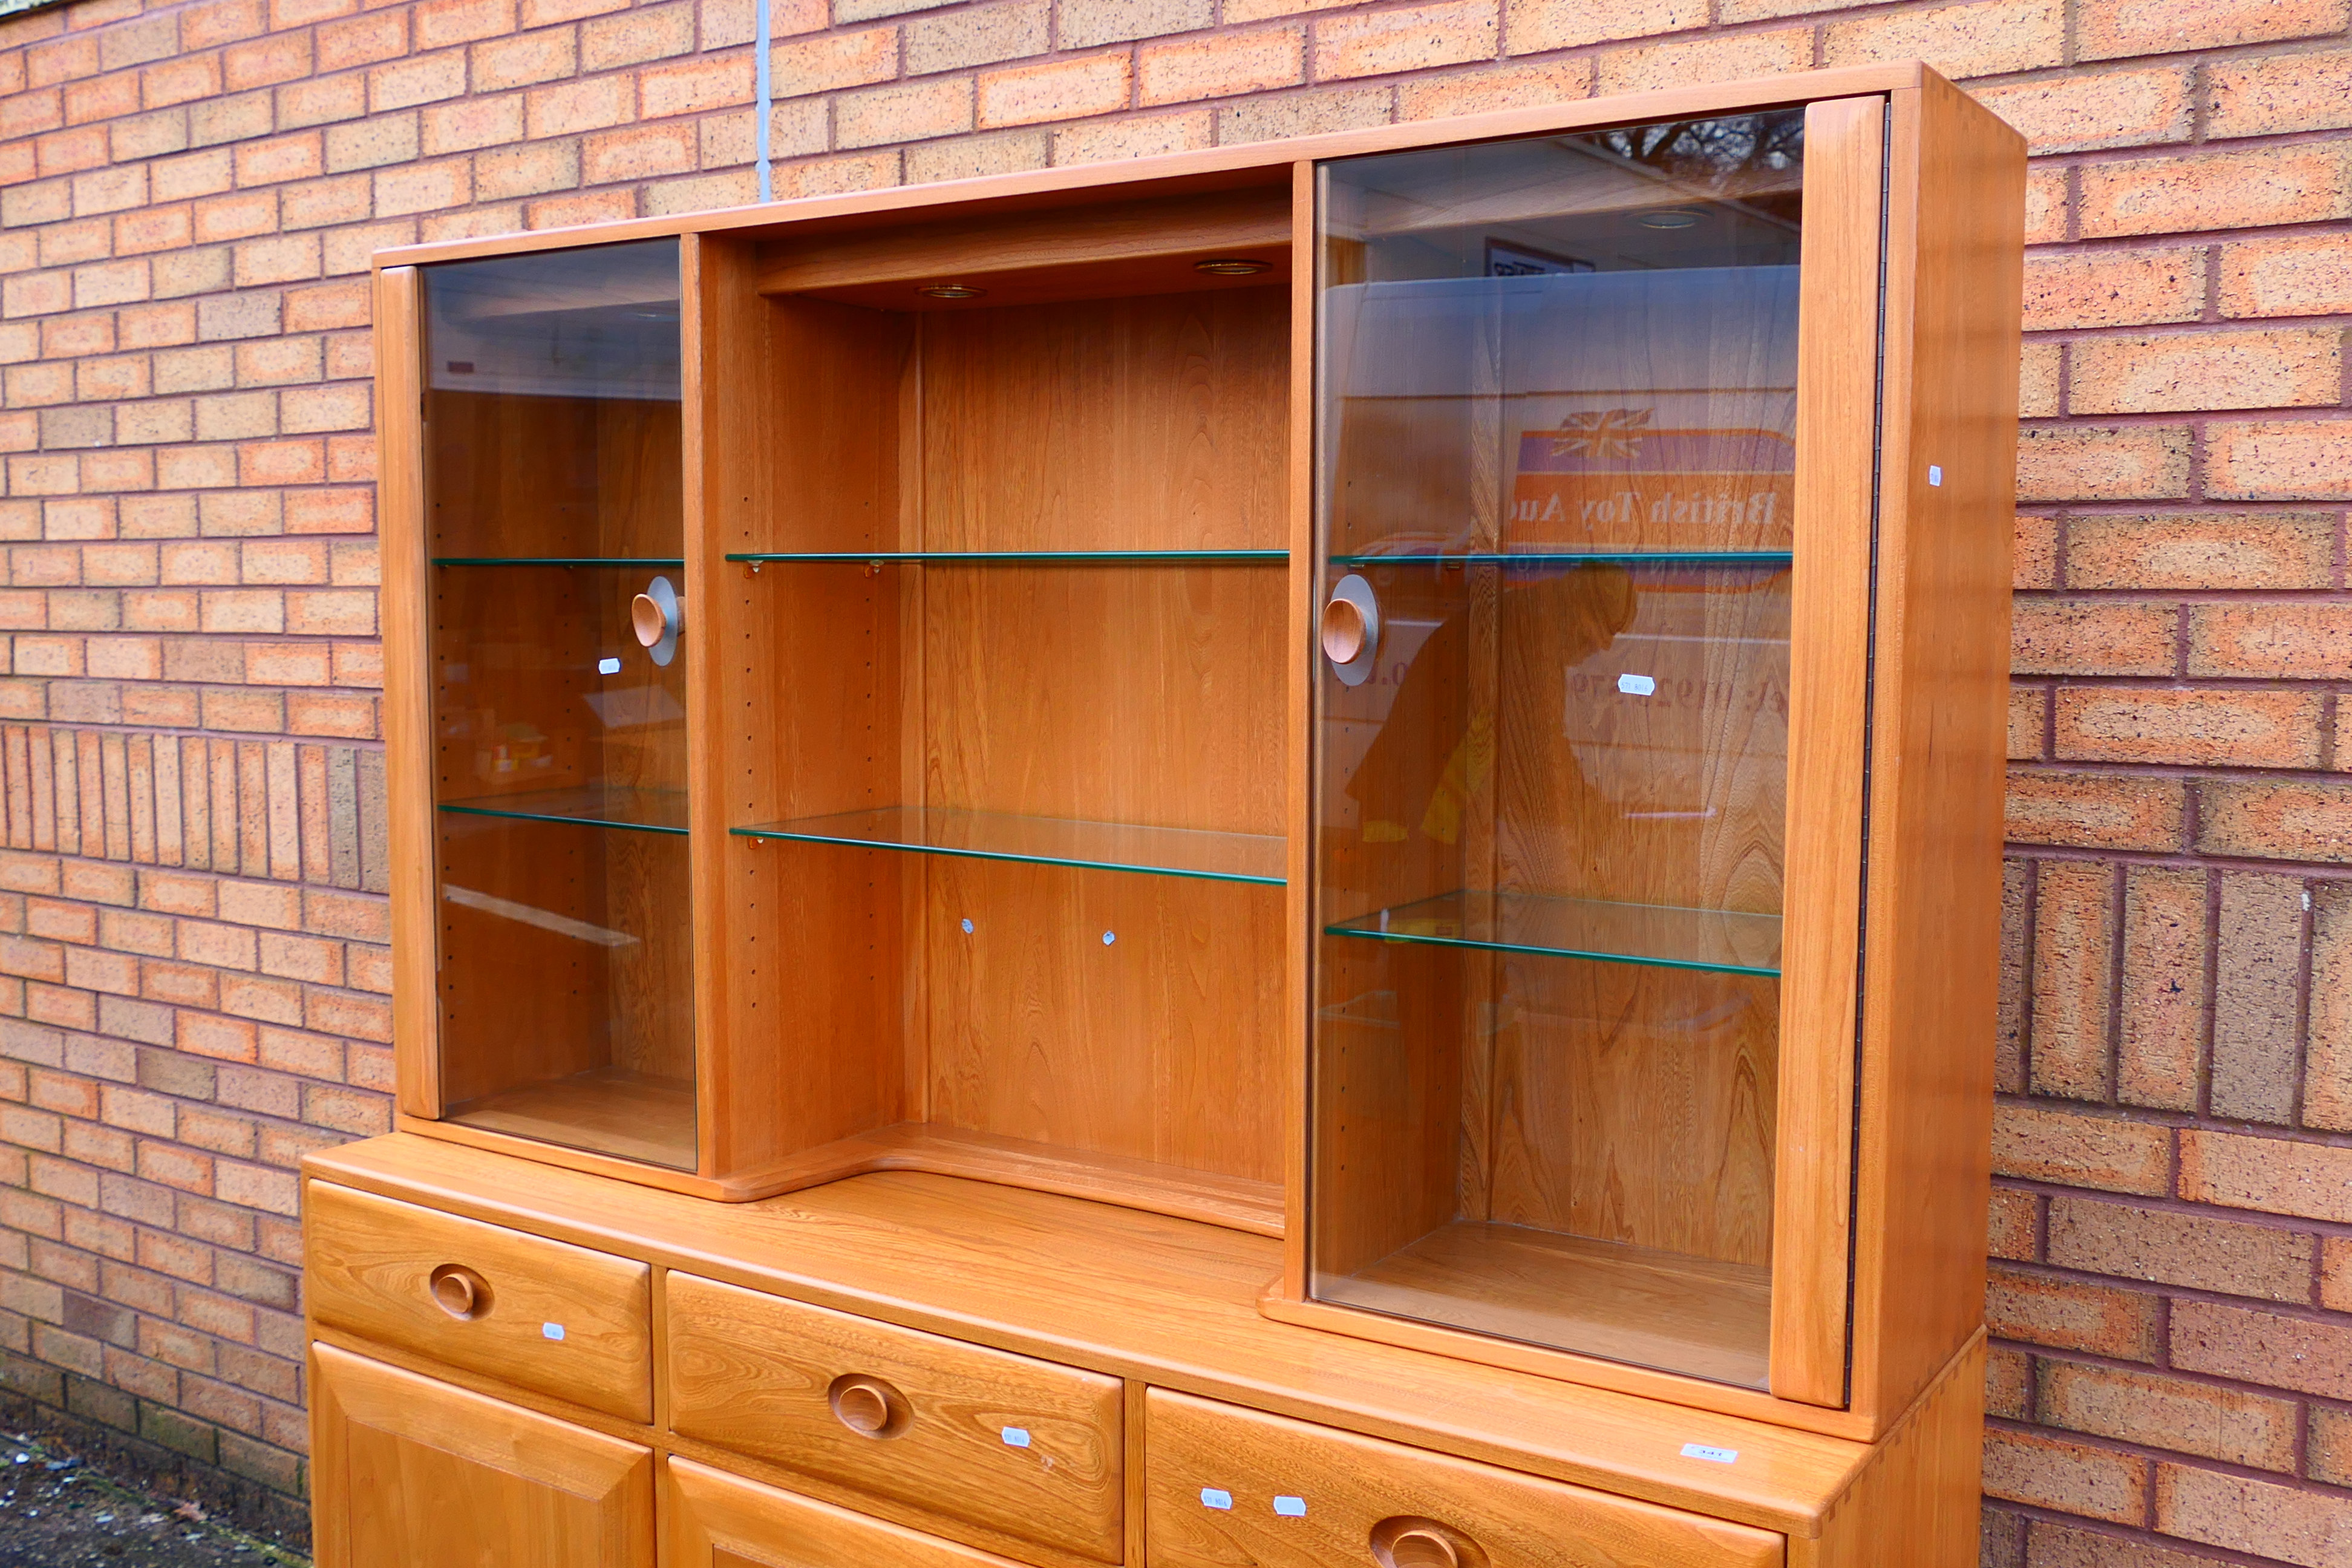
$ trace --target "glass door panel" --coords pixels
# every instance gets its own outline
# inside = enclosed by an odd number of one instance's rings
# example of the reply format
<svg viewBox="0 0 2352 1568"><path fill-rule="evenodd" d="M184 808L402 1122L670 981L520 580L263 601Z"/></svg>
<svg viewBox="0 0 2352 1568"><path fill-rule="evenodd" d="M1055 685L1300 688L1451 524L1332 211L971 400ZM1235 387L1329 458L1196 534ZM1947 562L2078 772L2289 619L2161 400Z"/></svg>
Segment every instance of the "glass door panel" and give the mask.
<svg viewBox="0 0 2352 1568"><path fill-rule="evenodd" d="M1318 689L1311 1286L1318 1300L1762 1388L1769 1340L1787 733L1802 111L1346 160L1323 168L1318 196L1318 506L1323 655Z"/></svg>
<svg viewBox="0 0 2352 1568"><path fill-rule="evenodd" d="M425 511L430 563L441 1079L446 1119L682 1169L696 1163L686 782L678 242L665 239L425 268Z"/></svg>

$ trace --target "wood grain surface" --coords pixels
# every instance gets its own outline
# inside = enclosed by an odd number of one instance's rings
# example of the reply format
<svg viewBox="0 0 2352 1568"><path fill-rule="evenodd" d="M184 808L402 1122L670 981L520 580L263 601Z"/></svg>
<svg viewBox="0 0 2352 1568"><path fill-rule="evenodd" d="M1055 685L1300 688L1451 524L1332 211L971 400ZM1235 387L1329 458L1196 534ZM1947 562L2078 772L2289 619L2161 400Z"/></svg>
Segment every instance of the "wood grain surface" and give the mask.
<svg viewBox="0 0 2352 1568"><path fill-rule="evenodd" d="M662 1562L671 1568L1014 1568L1009 1560L784 1490L752 1482L689 1460L672 1458L666 1464Z"/></svg>
<svg viewBox="0 0 2352 1568"><path fill-rule="evenodd" d="M647 1267L641 1262L314 1181L306 1185L306 1286L310 1311L316 1321L635 1421L650 1420L652 1357ZM480 1301L470 1317L455 1316L433 1297L433 1275L445 1268L463 1268L480 1285Z"/></svg>
<svg viewBox="0 0 2352 1568"><path fill-rule="evenodd" d="M666 1277L669 1327L665 1349L674 1429L687 1436L917 1507L1109 1562L1120 1561L1123 1460L1118 1380L674 1272ZM877 1378L891 1391L889 1422L877 1434L857 1429L836 1410L830 1395L840 1379Z"/></svg>
<svg viewBox="0 0 2352 1568"><path fill-rule="evenodd" d="M1372 1547L1383 1522L1412 1521L1460 1544L1459 1563L1482 1568L1623 1568L1629 1564L1672 1563L1677 1568L1776 1568L1785 1560L1782 1536L1154 1388L1147 1400L1148 1526L1153 1568L1338 1568L1349 1564L1392 1568Z"/></svg>
<svg viewBox="0 0 2352 1568"><path fill-rule="evenodd" d="M654 1459L651 1450L322 1345L310 1349L314 1545L320 1568L496 1562L503 1568L649 1568L654 1552Z"/></svg>

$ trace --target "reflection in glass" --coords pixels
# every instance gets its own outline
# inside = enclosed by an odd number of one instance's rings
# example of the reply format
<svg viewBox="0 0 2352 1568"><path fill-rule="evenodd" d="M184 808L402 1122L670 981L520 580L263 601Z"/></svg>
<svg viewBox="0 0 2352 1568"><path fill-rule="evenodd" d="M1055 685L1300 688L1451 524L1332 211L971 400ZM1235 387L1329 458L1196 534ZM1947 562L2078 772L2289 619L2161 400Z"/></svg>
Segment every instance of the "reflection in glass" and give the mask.
<svg viewBox="0 0 2352 1568"><path fill-rule="evenodd" d="M674 239L425 268L426 321L425 436L431 626L442 1100L450 1121L688 1169L695 1161L686 784L684 660L657 667L630 631L630 601L683 557L678 258Z"/></svg>
<svg viewBox="0 0 2352 1568"><path fill-rule="evenodd" d="M1801 112L1354 159L1324 167L1318 201L1318 508L1323 589L1360 574L1376 596L1381 637L1370 679L1320 681L1315 793L1317 962L1313 1066L1312 1289L1318 1300L1761 1387L1769 1325L1792 528Z"/></svg>

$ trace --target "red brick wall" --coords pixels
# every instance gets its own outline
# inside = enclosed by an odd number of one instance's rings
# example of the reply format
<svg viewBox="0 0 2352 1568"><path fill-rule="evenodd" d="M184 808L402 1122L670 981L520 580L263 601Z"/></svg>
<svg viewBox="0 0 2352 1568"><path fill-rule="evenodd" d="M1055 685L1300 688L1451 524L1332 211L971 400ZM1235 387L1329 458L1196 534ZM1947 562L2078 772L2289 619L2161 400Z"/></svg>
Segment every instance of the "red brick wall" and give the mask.
<svg viewBox="0 0 2352 1568"><path fill-rule="evenodd" d="M1900 5L1795 0L1473 0L1321 6L1306 0L773 0L779 196L1144 153L1680 82L1919 54L1969 85L2032 139L2007 964L1995 1207L1989 1564L2352 1563L2352 757L2336 733L2352 653L2343 531L2352 475L2343 342L2352 293L2352 0L1999 0ZM364 258L397 242L742 203L751 198L751 0L89 0L0 24L0 1346L9 1386L39 1411L267 1513L302 1490L293 1164L306 1148L384 1127L387 1054Z"/></svg>

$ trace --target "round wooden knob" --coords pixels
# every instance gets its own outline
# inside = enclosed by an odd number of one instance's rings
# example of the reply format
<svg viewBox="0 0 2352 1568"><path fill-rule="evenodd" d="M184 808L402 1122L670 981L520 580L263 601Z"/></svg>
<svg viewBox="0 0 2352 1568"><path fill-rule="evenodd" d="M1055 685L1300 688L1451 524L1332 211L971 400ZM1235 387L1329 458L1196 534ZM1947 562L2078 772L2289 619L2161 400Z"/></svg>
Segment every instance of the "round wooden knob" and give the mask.
<svg viewBox="0 0 2352 1568"><path fill-rule="evenodd" d="M428 1279L428 1289L436 1303L455 1318L472 1319L487 1308L488 1301L488 1286L478 1276L458 1265L446 1265L434 1270Z"/></svg>
<svg viewBox="0 0 2352 1568"><path fill-rule="evenodd" d="M1431 1519L1410 1515L1384 1519L1371 1528L1369 1542L1373 1558L1385 1568L1486 1568L1486 1556L1466 1536Z"/></svg>
<svg viewBox="0 0 2352 1568"><path fill-rule="evenodd" d="M633 630L641 646L651 648L660 642L669 630L669 616L664 606L648 594L639 594L632 600L631 614Z"/></svg>
<svg viewBox="0 0 2352 1568"><path fill-rule="evenodd" d="M850 1429L868 1437L885 1438L894 1436L905 1429L910 1415L907 1403L896 1388L882 1379L863 1374L848 1374L835 1379L828 1390L829 1403L837 1418Z"/></svg>
<svg viewBox="0 0 2352 1568"><path fill-rule="evenodd" d="M1392 1568L1461 1568L1461 1555L1453 1542L1445 1536L1432 1530L1415 1527L1401 1531L1391 1540L1390 1555Z"/></svg>
<svg viewBox="0 0 2352 1568"><path fill-rule="evenodd" d="M1368 629L1361 607L1350 598L1333 596L1324 607L1320 618L1320 642L1326 656L1335 664L1350 665L1363 650Z"/></svg>

